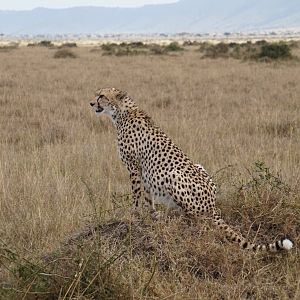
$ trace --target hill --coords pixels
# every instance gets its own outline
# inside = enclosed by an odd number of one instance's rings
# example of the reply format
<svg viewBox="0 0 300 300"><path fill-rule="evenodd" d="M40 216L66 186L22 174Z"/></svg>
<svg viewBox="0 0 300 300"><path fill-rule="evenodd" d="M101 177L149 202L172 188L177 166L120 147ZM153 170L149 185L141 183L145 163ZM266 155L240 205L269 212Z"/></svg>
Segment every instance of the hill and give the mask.
<svg viewBox="0 0 300 300"><path fill-rule="evenodd" d="M55 9L39 8L29 11L0 11L0 33L16 35L21 34L52 34L97 33L101 34L112 33L133 33L137 34L162 33L172 33L187 32L191 33L232 32L242 32L284 29L300 29L300 0L294 0L233 0L229 1L209 0L182 0L177 3L157 5L148 5L137 8L80 7L76 7L64 9Z"/></svg>

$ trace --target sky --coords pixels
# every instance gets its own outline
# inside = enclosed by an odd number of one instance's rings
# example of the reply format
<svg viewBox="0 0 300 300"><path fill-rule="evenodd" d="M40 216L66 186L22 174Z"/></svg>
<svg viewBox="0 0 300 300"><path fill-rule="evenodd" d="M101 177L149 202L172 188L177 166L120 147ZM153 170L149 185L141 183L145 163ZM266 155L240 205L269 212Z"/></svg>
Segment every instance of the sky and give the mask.
<svg viewBox="0 0 300 300"><path fill-rule="evenodd" d="M175 2L179 1L173 0L25 0L27 1L21 0L0 0L0 10L30 10L37 7L56 8L61 8L79 6L114 6L127 7L142 6L148 4L158 4Z"/></svg>

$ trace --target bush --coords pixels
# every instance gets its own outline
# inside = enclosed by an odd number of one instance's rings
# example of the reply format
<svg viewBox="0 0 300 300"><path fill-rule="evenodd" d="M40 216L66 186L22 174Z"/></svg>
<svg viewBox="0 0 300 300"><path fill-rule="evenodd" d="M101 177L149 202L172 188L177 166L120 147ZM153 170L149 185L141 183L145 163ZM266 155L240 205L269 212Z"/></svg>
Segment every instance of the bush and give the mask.
<svg viewBox="0 0 300 300"><path fill-rule="evenodd" d="M133 42L126 44L130 47L135 48L147 48L147 44L146 46L143 42Z"/></svg>
<svg viewBox="0 0 300 300"><path fill-rule="evenodd" d="M32 43L28 43L27 46L28 47L35 47L37 46L42 47L46 47L50 48L55 47L53 43L51 41L45 40L43 40L37 43L36 42Z"/></svg>
<svg viewBox="0 0 300 300"><path fill-rule="evenodd" d="M171 42L170 44L165 47L165 49L168 53L169 50L170 52L183 51L183 48L176 42Z"/></svg>
<svg viewBox="0 0 300 300"><path fill-rule="evenodd" d="M115 43L109 43L101 45L101 49L105 51L112 51L119 46Z"/></svg>
<svg viewBox="0 0 300 300"><path fill-rule="evenodd" d="M260 58L265 58L265 57L273 59L282 59L291 58L290 46L285 43L272 43L270 44L264 44L261 49L261 51L259 55Z"/></svg>
<svg viewBox="0 0 300 300"><path fill-rule="evenodd" d="M59 49L61 50L57 50L54 55L54 58L75 58L78 56L75 53L67 49Z"/></svg>
<svg viewBox="0 0 300 300"><path fill-rule="evenodd" d="M127 56L131 55L150 54L158 55L167 54L170 52L175 52L184 50L177 42L173 42L166 46L164 46L156 44L151 44L149 45L142 42L136 42L126 43L124 42L120 44L112 43L103 44L100 48L104 51L103 55Z"/></svg>
<svg viewBox="0 0 300 300"><path fill-rule="evenodd" d="M228 57L229 48L228 44L222 42L215 45L211 45L205 49L205 52L204 57L212 58L227 57Z"/></svg>
<svg viewBox="0 0 300 300"><path fill-rule="evenodd" d="M291 51L291 44L283 42L277 43L269 43L265 40L261 40L254 43L250 41L243 43L238 44L233 42L228 44L222 42L215 45L205 42L200 45L199 51L204 53L203 58L225 58L229 57L237 59L250 60L258 60L262 62L271 62L272 60L292 58Z"/></svg>
<svg viewBox="0 0 300 300"><path fill-rule="evenodd" d="M165 49L164 47L157 44L151 44L149 50L150 48L150 53L156 55L162 55L166 53Z"/></svg>
<svg viewBox="0 0 300 300"><path fill-rule="evenodd" d="M201 44L201 43L197 41L187 40L183 42L183 46L197 46Z"/></svg>
<svg viewBox="0 0 300 300"><path fill-rule="evenodd" d="M51 41L45 40L41 41L38 43L38 46L47 47L53 47L54 45Z"/></svg>
<svg viewBox="0 0 300 300"><path fill-rule="evenodd" d="M74 42L66 42L68 43L64 43L60 46L63 48L65 47L66 48L73 48L77 47L77 44Z"/></svg>
<svg viewBox="0 0 300 300"><path fill-rule="evenodd" d="M256 41L255 44L260 46L268 44L269 43L265 40L258 40L260 41Z"/></svg>

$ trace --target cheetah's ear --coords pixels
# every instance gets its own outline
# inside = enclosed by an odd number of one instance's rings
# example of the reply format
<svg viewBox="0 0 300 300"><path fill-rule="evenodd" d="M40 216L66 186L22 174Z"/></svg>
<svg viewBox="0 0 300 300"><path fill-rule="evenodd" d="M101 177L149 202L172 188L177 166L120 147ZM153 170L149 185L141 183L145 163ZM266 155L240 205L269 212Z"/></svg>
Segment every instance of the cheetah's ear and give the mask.
<svg viewBox="0 0 300 300"><path fill-rule="evenodd" d="M118 96L117 94L117 99L121 101L128 95L126 91L119 91Z"/></svg>

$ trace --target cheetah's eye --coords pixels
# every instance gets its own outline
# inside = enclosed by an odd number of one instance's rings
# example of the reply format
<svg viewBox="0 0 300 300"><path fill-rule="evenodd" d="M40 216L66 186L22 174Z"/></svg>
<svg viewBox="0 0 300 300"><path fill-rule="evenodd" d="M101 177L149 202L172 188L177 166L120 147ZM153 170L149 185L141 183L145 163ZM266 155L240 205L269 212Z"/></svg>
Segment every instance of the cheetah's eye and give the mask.
<svg viewBox="0 0 300 300"><path fill-rule="evenodd" d="M98 102L101 98L102 99L106 97L104 95L100 95L97 99Z"/></svg>

